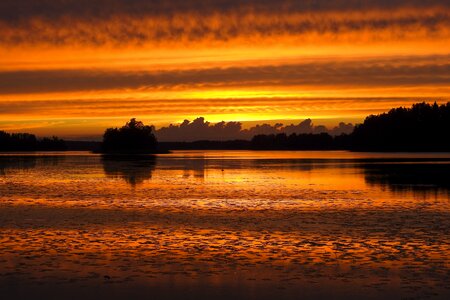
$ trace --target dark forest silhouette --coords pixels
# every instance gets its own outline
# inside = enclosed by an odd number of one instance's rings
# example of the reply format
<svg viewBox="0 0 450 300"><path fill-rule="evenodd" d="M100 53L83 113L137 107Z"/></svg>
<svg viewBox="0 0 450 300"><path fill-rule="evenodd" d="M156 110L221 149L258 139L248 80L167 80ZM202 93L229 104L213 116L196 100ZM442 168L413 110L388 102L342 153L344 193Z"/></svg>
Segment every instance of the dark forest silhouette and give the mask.
<svg viewBox="0 0 450 300"><path fill-rule="evenodd" d="M158 143L151 126L147 126L133 118L121 128L109 128L105 131L101 148L102 153L137 154L156 153L157 151Z"/></svg>
<svg viewBox="0 0 450 300"><path fill-rule="evenodd" d="M395 108L386 113L378 115L372 115L366 118L363 124L356 126L348 141L351 150L390 151L450 151L450 102L444 105L421 103L415 104L410 108Z"/></svg>
<svg viewBox="0 0 450 300"><path fill-rule="evenodd" d="M386 113L368 116L362 124L356 126L353 132L348 135L341 135L333 137L327 133L315 134L298 134L256 135L251 141L251 149L281 149L304 150L331 150L335 149L359 151L450 151L450 102L444 105L421 103L414 104L410 109L402 107L393 109Z"/></svg>
<svg viewBox="0 0 450 300"><path fill-rule="evenodd" d="M7 133L3 131L0 131L0 151L63 151L67 149L65 141L56 137L38 139L35 135L27 133Z"/></svg>

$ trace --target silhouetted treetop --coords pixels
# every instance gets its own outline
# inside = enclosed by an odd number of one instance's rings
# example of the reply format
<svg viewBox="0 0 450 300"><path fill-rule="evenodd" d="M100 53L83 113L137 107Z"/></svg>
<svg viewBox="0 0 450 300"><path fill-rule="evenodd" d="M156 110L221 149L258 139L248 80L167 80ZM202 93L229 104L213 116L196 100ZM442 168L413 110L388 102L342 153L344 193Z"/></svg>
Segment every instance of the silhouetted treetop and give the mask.
<svg viewBox="0 0 450 300"><path fill-rule="evenodd" d="M67 149L65 141L56 137L38 139L35 135L27 133L8 133L0 130L0 151L63 151Z"/></svg>
<svg viewBox="0 0 450 300"><path fill-rule="evenodd" d="M341 149L367 151L450 151L450 102L444 105L421 103L414 104L411 108L400 107L378 115L371 115L366 118L363 124L357 125L350 135L343 134L333 137L326 133L316 134L280 134L258 135L254 136L251 142L252 149L286 149L309 150L318 150Z"/></svg>
<svg viewBox="0 0 450 300"><path fill-rule="evenodd" d="M50 138L46 137L39 140L38 141L38 147L37 145L38 150L45 151L53 151L57 150L61 151L63 150L67 150L67 146L65 141L55 136L54 136Z"/></svg>
<svg viewBox="0 0 450 300"><path fill-rule="evenodd" d="M108 128L103 135L102 152L107 153L155 153L157 150L157 141L155 136L153 133L153 127L145 125L141 121L137 121L134 117L121 128Z"/></svg>
<svg viewBox="0 0 450 300"><path fill-rule="evenodd" d="M368 116L365 120L363 124L356 126L351 136L352 147L354 150L393 151L450 151L450 102L444 105L421 103L414 104L411 108L406 108L402 107L393 109L386 113Z"/></svg>

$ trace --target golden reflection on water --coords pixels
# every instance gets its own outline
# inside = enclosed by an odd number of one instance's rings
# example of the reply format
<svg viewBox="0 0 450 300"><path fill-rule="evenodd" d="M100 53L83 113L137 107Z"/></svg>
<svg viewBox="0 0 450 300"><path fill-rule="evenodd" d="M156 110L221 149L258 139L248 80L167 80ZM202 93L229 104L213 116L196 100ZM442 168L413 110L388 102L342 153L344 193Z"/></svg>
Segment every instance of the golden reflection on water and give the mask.
<svg viewBox="0 0 450 300"><path fill-rule="evenodd" d="M324 285L348 295L381 297L387 293L400 297L445 297L449 294L450 254L450 187L445 176L450 174L449 154L368 154L341 152L316 152L186 151L155 157L114 159L85 153L69 153L65 155L0 155L0 288L12 282L25 282L29 285L61 284L67 286L110 284L122 287L134 284L150 287L167 285L169 281L177 285L241 286L248 297L267 296L262 288L258 294L252 288L273 287L279 297L291 297L300 291L310 296L328 296L327 291L316 288Z"/></svg>

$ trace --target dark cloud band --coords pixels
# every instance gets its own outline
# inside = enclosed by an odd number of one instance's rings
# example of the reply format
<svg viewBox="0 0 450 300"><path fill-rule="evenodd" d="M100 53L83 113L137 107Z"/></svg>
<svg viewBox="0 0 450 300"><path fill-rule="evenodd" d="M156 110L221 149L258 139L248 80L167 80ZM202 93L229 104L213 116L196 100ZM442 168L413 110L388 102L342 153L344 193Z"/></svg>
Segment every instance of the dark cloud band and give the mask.
<svg viewBox="0 0 450 300"><path fill-rule="evenodd" d="M289 87L296 86L371 87L448 85L450 81L450 57L446 56L438 57L413 57L402 59L398 58L360 61L336 61L303 63L273 66L238 67L182 70L155 72L130 71L126 72L113 70L105 71L77 70L11 71L0 73L0 94L14 94L64 92L95 91L124 89L175 90L217 88L274 87Z"/></svg>
<svg viewBox="0 0 450 300"><path fill-rule="evenodd" d="M424 8L436 6L450 8L449 0L364 0L308 0L304 1L286 0L174 0L167 1L163 0L1 0L0 5L0 19L9 22L36 17L42 17L52 19L62 16L73 16L77 18L108 18L112 15L149 16L157 16L163 14L169 16L180 12L219 13L225 13L239 11L259 13L296 12L353 11L364 11L377 9L388 10L400 8Z"/></svg>
<svg viewBox="0 0 450 300"><path fill-rule="evenodd" d="M28 0L16 1L7 1L0 2L0 43L6 45L36 44L67 45L121 45L151 43L214 41L227 41L241 37L250 40L287 35L293 36L301 40L306 34L324 35L345 39L345 34L375 32L379 39L383 32L388 31L390 38L397 39L423 31L422 35L439 38L448 37L447 29L450 25L450 1L363 1L324 1L237 1L136 1L115 0L111 1L32 1Z"/></svg>

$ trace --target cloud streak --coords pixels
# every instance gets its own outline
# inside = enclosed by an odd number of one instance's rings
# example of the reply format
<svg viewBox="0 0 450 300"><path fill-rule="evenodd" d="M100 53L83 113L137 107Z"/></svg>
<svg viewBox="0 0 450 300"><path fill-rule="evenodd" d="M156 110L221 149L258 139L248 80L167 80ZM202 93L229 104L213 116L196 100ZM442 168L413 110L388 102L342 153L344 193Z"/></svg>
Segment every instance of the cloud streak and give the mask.
<svg viewBox="0 0 450 300"><path fill-rule="evenodd" d="M450 56L417 58L408 59L370 60L361 62L349 61L336 61L289 64L276 66L238 67L164 71L159 72L127 71L54 70L32 71L14 71L0 72L0 94L19 94L82 91L97 91L122 89L173 90L219 88L273 87L294 87L309 86L322 87L326 86L337 87L371 87L448 85L450 81Z"/></svg>
<svg viewBox="0 0 450 300"><path fill-rule="evenodd" d="M310 1L281 0L277 1L269 0L175 0L168 1L152 0L40 0L2 0L0 4L0 19L7 20L13 22L22 18L27 19L38 16L45 18L54 18L68 15L80 18L103 18L113 15L128 15L137 17L165 15L170 16L180 12L191 13L213 13L217 12L224 13L236 11L260 13L275 12L293 12L314 13L330 11L346 12L351 11L386 10L391 10L401 8L412 8L421 9L431 7L438 7L449 8L450 4L445 0L364 0L316 0Z"/></svg>
<svg viewBox="0 0 450 300"><path fill-rule="evenodd" d="M312 41L320 43L321 39L340 41L355 40L368 41L374 38L387 40L448 37L450 21L449 5L448 1L404 1L365 1L365 5L358 1L274 1L86 1L25 1L3 1L0 5L0 43L7 45L36 44L60 45L126 45L165 44L172 42L180 45L194 43L232 42L251 43L258 40L268 43L283 41L287 42Z"/></svg>
<svg viewBox="0 0 450 300"><path fill-rule="evenodd" d="M334 114L339 111L342 115L349 112L364 115L375 112L379 112L402 103L411 103L430 100L430 98L375 98L365 97L363 98L260 98L238 99L165 99L158 100L138 99L81 99L65 100L61 99L33 101L23 100L0 102L0 116L3 120L8 119L35 119L50 118L55 119L78 118L82 119L93 118L121 118L125 120L130 117L145 117L146 121L153 123L162 116L167 120L171 118L176 120L188 115L223 115L222 120L244 120L246 114L254 114L262 117L262 112L267 116L271 114L280 114L298 119L304 118L305 116ZM235 116L225 116L231 113ZM235 115L240 113L240 117Z"/></svg>

